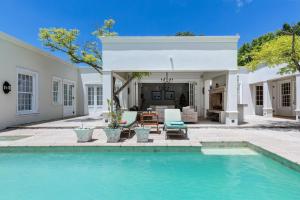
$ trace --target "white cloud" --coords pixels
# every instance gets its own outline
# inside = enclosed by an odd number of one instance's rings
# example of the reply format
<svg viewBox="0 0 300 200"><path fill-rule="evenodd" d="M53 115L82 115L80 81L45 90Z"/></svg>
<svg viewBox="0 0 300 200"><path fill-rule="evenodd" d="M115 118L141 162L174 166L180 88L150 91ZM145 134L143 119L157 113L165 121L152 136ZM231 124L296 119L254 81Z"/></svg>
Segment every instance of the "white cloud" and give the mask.
<svg viewBox="0 0 300 200"><path fill-rule="evenodd" d="M247 4L249 4L254 0L235 0L237 7L240 8Z"/></svg>

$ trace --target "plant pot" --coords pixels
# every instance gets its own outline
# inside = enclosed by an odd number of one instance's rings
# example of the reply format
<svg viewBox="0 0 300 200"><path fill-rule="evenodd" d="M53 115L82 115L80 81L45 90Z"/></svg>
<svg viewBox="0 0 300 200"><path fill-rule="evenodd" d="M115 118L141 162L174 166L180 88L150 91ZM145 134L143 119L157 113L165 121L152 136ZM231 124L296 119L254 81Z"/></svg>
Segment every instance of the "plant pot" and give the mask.
<svg viewBox="0 0 300 200"><path fill-rule="evenodd" d="M92 137L94 129L88 128L77 128L75 129L74 130L75 134L76 132L77 138L77 142L87 142L92 140Z"/></svg>
<svg viewBox="0 0 300 200"><path fill-rule="evenodd" d="M135 128L135 132L137 136L137 142L148 142L149 135L150 131L150 127L137 127L139 128Z"/></svg>
<svg viewBox="0 0 300 200"><path fill-rule="evenodd" d="M107 142L110 143L114 143L119 141L120 139L121 129L117 128L117 129L108 128L104 128L104 132L106 133L107 138Z"/></svg>

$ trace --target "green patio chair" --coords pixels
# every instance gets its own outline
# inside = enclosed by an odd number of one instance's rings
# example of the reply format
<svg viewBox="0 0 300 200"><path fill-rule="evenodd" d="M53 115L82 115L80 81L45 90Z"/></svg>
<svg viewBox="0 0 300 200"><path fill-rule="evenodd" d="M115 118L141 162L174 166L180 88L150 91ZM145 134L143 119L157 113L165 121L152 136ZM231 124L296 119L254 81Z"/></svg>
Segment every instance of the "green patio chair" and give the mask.
<svg viewBox="0 0 300 200"><path fill-rule="evenodd" d="M128 130L129 132L129 138L131 133L131 128L135 125L137 117L137 112L135 111L125 111L122 113L122 117L121 121L127 122L123 124L120 124L120 126L123 132L123 130Z"/></svg>
<svg viewBox="0 0 300 200"><path fill-rule="evenodd" d="M166 132L166 139L168 139L168 136L171 135L181 135L187 138L187 127L181 119L181 113L179 109L165 109L164 118L164 129ZM170 132L168 131L170 130L175 130L175 133L174 131ZM181 131L184 130L186 131ZM176 131L177 130L179 131Z"/></svg>

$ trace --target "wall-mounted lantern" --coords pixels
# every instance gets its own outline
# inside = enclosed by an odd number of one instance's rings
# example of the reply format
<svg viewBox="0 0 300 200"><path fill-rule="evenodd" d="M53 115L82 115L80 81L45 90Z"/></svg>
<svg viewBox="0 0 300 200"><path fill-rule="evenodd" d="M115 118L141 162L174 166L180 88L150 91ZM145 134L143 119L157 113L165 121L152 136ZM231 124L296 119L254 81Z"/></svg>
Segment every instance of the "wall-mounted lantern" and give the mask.
<svg viewBox="0 0 300 200"><path fill-rule="evenodd" d="M11 91L11 84L9 82L5 81L3 84L3 91L6 95L7 94Z"/></svg>

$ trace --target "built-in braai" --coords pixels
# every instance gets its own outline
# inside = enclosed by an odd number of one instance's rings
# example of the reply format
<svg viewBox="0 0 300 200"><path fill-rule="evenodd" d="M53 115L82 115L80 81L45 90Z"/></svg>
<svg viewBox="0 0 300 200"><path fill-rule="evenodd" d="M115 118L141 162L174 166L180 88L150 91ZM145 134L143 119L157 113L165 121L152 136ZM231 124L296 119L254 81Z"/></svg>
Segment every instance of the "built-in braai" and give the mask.
<svg viewBox="0 0 300 200"><path fill-rule="evenodd" d="M210 107L209 105L210 110L218 110L223 111L224 109L224 96L225 86L220 86L222 87L215 88L210 90L210 97L209 95L210 103Z"/></svg>
<svg viewBox="0 0 300 200"><path fill-rule="evenodd" d="M225 86L219 86L217 85L209 91L209 110L207 110L207 117L213 121L217 121L223 123L224 123L225 118L224 103L224 98Z"/></svg>

